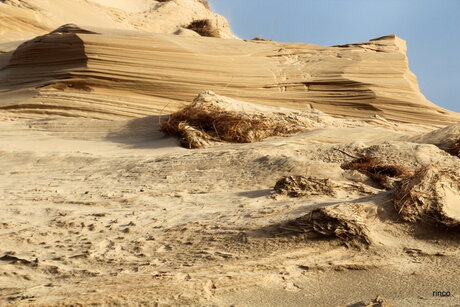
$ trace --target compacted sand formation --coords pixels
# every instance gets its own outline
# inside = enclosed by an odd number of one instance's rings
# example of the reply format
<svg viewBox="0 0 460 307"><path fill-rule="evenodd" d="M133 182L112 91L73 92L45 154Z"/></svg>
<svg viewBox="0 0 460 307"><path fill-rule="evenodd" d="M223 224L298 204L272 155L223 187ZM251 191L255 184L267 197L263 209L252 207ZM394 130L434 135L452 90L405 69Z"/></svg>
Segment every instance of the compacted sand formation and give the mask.
<svg viewBox="0 0 460 307"><path fill-rule="evenodd" d="M455 306L460 304L459 270L460 188L459 170L460 115L443 109L425 99L409 69L404 41L392 35L362 43L331 47L239 40L232 34L224 18L213 13L204 0L66 1L5 0L0 2L0 305L54 306L181 306Z"/></svg>

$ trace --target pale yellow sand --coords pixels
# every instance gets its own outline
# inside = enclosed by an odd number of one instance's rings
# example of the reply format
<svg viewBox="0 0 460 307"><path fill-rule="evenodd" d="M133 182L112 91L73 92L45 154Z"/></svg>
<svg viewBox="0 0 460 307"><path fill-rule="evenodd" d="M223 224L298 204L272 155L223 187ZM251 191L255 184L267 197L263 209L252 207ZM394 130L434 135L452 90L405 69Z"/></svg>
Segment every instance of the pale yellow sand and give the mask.
<svg viewBox="0 0 460 307"><path fill-rule="evenodd" d="M79 1L8 0L0 6L0 305L79 306L180 306L362 306L379 296L393 306L455 306L460 304L458 279L460 259L458 230L445 231L432 226L403 224L394 208L392 192L382 190L362 173L341 169L341 164L361 155L374 155L386 163L403 165L415 169L437 162L454 170L460 168L460 160L442 151L459 136L459 115L432 104L419 91L415 77L409 70L404 41L393 36L358 44L336 47L268 42L246 42L235 39L225 21L194 0L174 0L161 6L155 1ZM165 136L158 130L168 114L189 103L204 90L214 90L200 96L204 102L219 103L232 112L292 114L302 111L301 117L311 124L305 131L288 137L274 137L252 144L217 143L203 149L191 150L180 147L177 139ZM313 237L288 223L322 206L363 228L370 246L355 246L333 238ZM273 187L279 178L295 174L329 180L336 196L293 198L273 195ZM226 39L208 38L170 35L195 18L212 18ZM78 33L78 28L68 27L34 40L16 49L23 41L52 31L67 22L101 34ZM433 296L433 291L448 291L454 296L442 298ZM155 16L157 24L147 22Z"/></svg>

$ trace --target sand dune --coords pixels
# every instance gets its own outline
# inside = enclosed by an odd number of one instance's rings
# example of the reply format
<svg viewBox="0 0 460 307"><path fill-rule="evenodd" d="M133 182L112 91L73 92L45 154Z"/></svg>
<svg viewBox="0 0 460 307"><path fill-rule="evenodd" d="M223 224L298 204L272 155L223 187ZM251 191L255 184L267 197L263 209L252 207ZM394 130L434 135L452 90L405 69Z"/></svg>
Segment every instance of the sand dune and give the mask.
<svg viewBox="0 0 460 307"><path fill-rule="evenodd" d="M405 41L392 35L360 43L329 47L305 44L239 40L232 34L225 19L209 10L204 1L186 0L159 1L147 0L4 0L0 6L0 306L350 306L455 306L459 304L460 242L458 238L460 186L460 115L436 106L423 96L409 67ZM209 19L221 38L204 37L185 27L198 19ZM203 137L200 149L184 149L184 130ZM166 122L179 132L167 137ZM433 294L433 290L451 294L442 298Z"/></svg>
<svg viewBox="0 0 460 307"><path fill-rule="evenodd" d="M212 38L187 38L158 34L140 35L135 33L122 35L106 34L102 31L94 30L95 34L88 34L76 28L71 31L50 33L23 44L12 55L9 64L1 70L2 78L0 89L8 95L12 91L32 88L37 90L37 94L21 103L10 104L2 102L1 110L26 114L48 114L110 119L132 118L169 112L192 100L195 95L206 88L230 97L267 105L303 109L312 107L330 114L359 117L367 117L377 114L387 119L418 123L436 123L455 122L459 118L457 114L442 109L429 102L419 91L415 76L409 70L405 42L396 37L391 36L359 44L336 47L323 47L304 44L284 44L268 42L247 42L236 40L223 40ZM127 97L120 101L120 96Z"/></svg>

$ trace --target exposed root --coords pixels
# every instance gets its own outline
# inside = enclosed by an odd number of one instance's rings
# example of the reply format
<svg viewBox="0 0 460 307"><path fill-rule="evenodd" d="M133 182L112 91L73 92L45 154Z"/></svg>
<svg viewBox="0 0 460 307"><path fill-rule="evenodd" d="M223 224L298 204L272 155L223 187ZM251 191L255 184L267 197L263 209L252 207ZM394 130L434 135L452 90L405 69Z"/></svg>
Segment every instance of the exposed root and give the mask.
<svg viewBox="0 0 460 307"><path fill-rule="evenodd" d="M411 170L404 166L400 165L387 165L382 162L377 158L373 157L364 156L342 165L342 169L352 170L356 170L369 177L381 187L387 190L391 190L394 189L394 184L389 178L398 178L409 176L413 174Z"/></svg>
<svg viewBox="0 0 460 307"><path fill-rule="evenodd" d="M183 147L191 149L202 148L206 147L214 140L210 136L203 132L199 130L192 127L185 122L181 122L177 125L180 132L180 143Z"/></svg>
<svg viewBox="0 0 460 307"><path fill-rule="evenodd" d="M330 196L335 197L336 193L333 185L330 179L320 179L311 177L297 176L287 176L289 177L284 177L277 181L274 190L277 194L290 196L291 197L299 197L324 196Z"/></svg>
<svg viewBox="0 0 460 307"><path fill-rule="evenodd" d="M460 227L460 180L459 176L460 168L455 166L449 167L442 167L438 165L430 165L418 171L411 177L406 178L402 180L395 190L394 203L396 209L403 220L411 222L430 222L450 228Z"/></svg>

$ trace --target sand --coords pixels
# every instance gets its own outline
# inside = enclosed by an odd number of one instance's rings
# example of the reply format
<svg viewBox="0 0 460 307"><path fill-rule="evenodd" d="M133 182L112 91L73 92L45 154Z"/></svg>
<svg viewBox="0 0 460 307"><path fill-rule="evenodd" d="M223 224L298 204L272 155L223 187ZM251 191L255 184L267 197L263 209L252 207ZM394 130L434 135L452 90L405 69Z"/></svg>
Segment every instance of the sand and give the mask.
<svg viewBox="0 0 460 307"><path fill-rule="evenodd" d="M458 114L442 109L424 98L408 68L403 41L393 36L374 41L333 47L173 35L168 31L157 33L150 27L134 30L129 26L87 26L91 21L75 14L81 22L77 27L101 34L91 34L70 26L25 43L5 39L0 57L0 243L0 306L354 306L459 306L460 244L456 219L459 211L459 158L446 152L459 137ZM242 143L214 141L199 149L184 148L177 137L167 136L159 130L170 114L194 101L205 107L219 106L224 111L246 116L261 115L265 118L294 119L303 125L301 131ZM405 185L433 204L446 203L441 212L450 218L443 225L424 218L409 219L395 204L395 190L385 189L362 172L342 167L359 156L373 156L385 165L402 165L414 171L421 169L443 169L449 175L422 177L422 184ZM68 0L52 7L48 1L14 1L0 2L0 14L24 13L41 25L53 25L42 32L16 26L12 29L27 39L46 33L74 20L53 23L59 12L101 5L106 10L137 17L149 7L160 9L156 1L92 1ZM196 14L216 15L194 0L181 0L164 6L181 5L185 16ZM309 92L296 88L315 73L323 76L335 66L330 82L311 84ZM379 78L379 68L393 66L392 78ZM389 178L396 188L402 182L418 182L413 178ZM349 55L347 68L336 55ZM433 296L433 291L449 292L449 297ZM308 70L305 56L316 64ZM36 25L24 17L27 25Z"/></svg>
<svg viewBox="0 0 460 307"><path fill-rule="evenodd" d="M0 82L0 90L7 95L28 88L37 90L36 94L13 103L1 98L4 94L0 93L0 110L20 114L17 116L32 118L51 116L83 117L112 120L137 118L154 114L168 114L191 102L197 94L205 90L211 90L221 95L249 102L276 107L281 106L300 110L314 108L332 115L363 118L374 116L389 120L425 124L453 124L459 120L458 114L443 109L428 101L419 90L415 77L409 69L404 41L394 36L385 37L381 39L342 47L324 47L305 44L288 44L203 37L187 37L158 33L124 32L84 26L64 32L52 32L21 45L11 56L10 63L0 73L4 77ZM31 65L40 69L30 70Z"/></svg>
<svg viewBox="0 0 460 307"><path fill-rule="evenodd" d="M140 120L114 122L84 119L53 119L5 121L1 123L1 151L2 255L1 297L4 303L67 304L81 303L145 305L149 303L168 304L261 306L266 305L314 305L337 306L370 300L380 295L397 305L418 306L432 304L450 306L459 301L454 297L440 299L432 296L432 291L442 288L458 294L456 279L459 259L457 233L424 226L420 228L402 222L392 205L391 193L376 187L365 176L341 169L341 163L352 159L336 149L355 155L369 151L384 152L387 161L396 160L416 167L439 161L460 164L436 146L402 141L407 136L412 137L411 126L404 133L373 126L316 128L288 137L276 137L249 144L222 144L199 150L182 149L176 139L165 137L159 132L158 117ZM365 212L359 217L371 245L360 249L345 245L339 238L308 237L304 231L283 225L303 216L313 209L330 206L332 211L355 207L352 212ZM331 182L336 196L316 195L306 198L272 197L277 179L296 174L327 179Z"/></svg>

